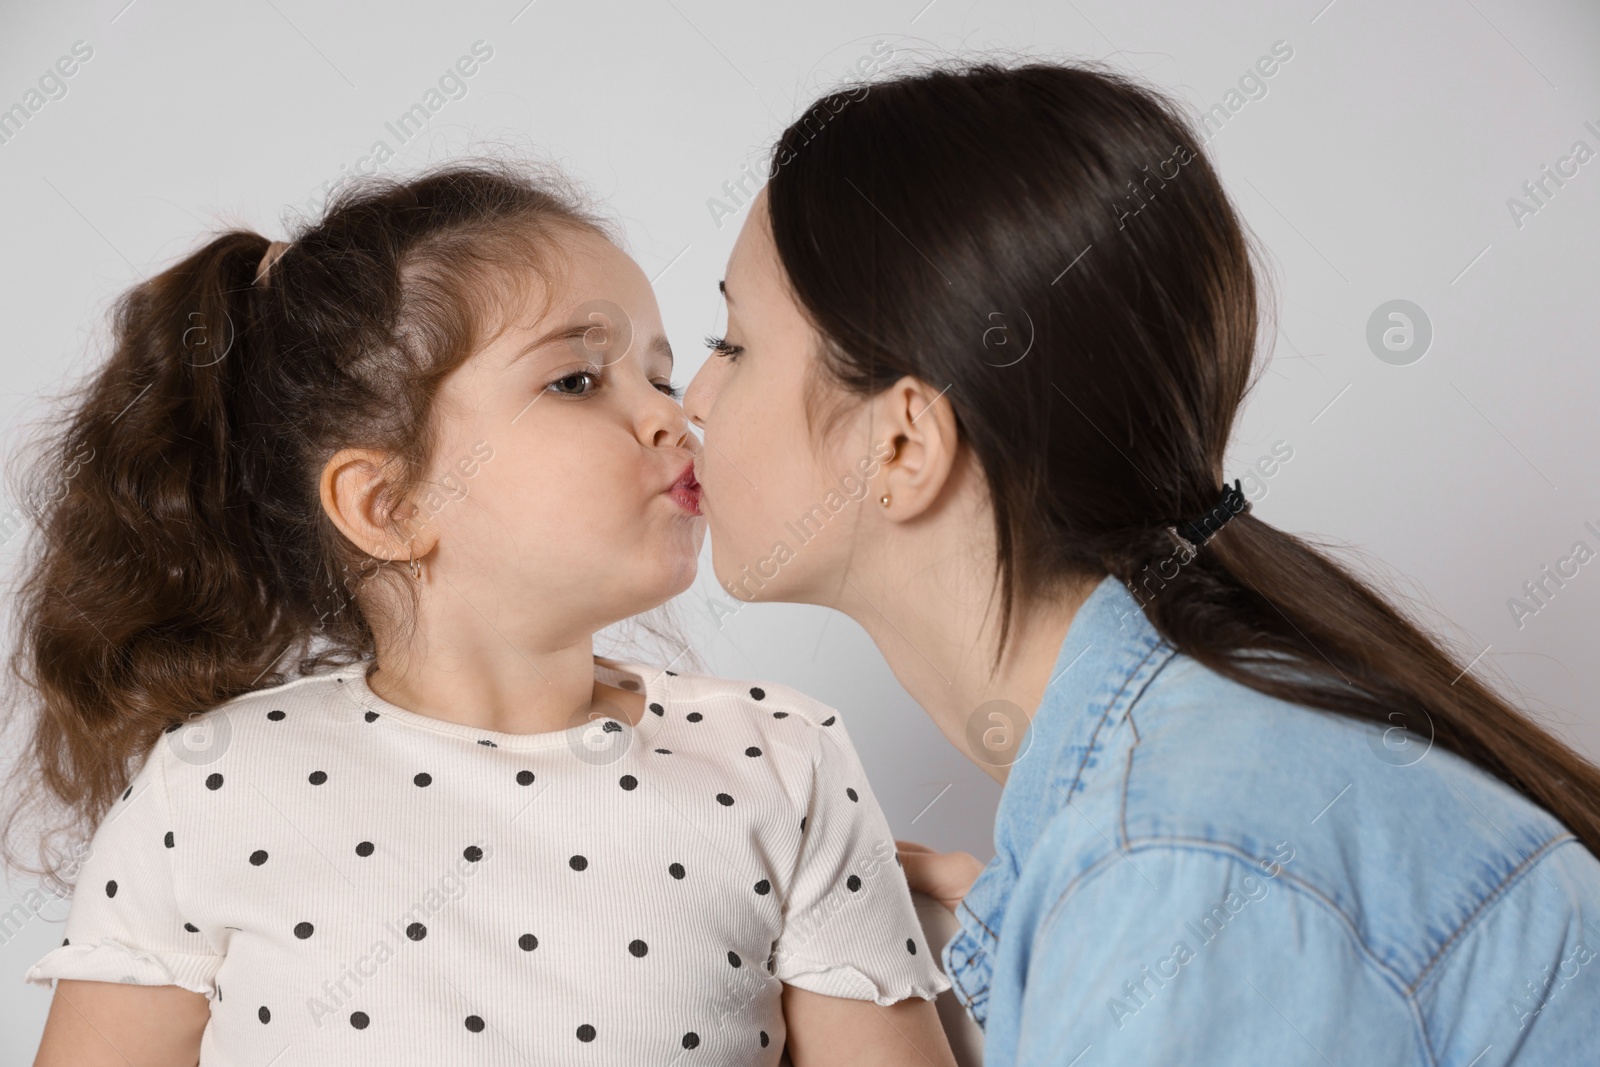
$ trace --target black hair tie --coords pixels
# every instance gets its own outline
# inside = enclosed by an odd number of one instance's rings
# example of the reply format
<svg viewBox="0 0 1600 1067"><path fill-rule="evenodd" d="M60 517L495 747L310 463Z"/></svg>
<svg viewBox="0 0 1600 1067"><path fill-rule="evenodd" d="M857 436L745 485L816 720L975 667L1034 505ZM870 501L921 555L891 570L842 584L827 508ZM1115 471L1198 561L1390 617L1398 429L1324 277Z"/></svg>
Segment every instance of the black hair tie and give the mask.
<svg viewBox="0 0 1600 1067"><path fill-rule="evenodd" d="M1252 505L1243 494L1240 479L1236 479L1232 486L1223 485L1221 498L1217 505L1202 515L1192 520L1178 524L1175 528L1177 535L1199 550L1218 530L1236 515L1249 511Z"/></svg>

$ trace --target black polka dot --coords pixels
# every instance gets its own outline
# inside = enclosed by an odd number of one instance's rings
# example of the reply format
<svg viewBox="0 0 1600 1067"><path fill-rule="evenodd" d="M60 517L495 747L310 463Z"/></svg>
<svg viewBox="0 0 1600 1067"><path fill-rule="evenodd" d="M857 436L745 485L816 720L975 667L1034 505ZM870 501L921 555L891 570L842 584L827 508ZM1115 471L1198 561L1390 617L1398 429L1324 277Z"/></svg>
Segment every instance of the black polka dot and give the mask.
<svg viewBox="0 0 1600 1067"><path fill-rule="evenodd" d="M282 721L285 717L285 712L281 710L273 710L268 712L267 717L270 721Z"/></svg>
<svg viewBox="0 0 1600 1067"><path fill-rule="evenodd" d="M372 855L374 851L374 846L372 842L368 841L362 841L355 846L355 851L358 856L365 857Z"/></svg>
<svg viewBox="0 0 1600 1067"><path fill-rule="evenodd" d="M519 936L517 943L519 947L524 951L531 951L538 947L538 940L536 936L531 933L525 933Z"/></svg>
<svg viewBox="0 0 1600 1067"><path fill-rule="evenodd" d="M770 882L767 879L763 879L754 884L754 891L760 895L765 895L769 893L771 888Z"/></svg>
<svg viewBox="0 0 1600 1067"><path fill-rule="evenodd" d="M181 722L169 725L164 732L170 734L181 728L182 724Z"/></svg>
<svg viewBox="0 0 1600 1067"><path fill-rule="evenodd" d="M596 1036L596 1029L591 1025L586 1023L579 1026L576 1031L576 1036L580 1041L587 1042L593 1041Z"/></svg>
<svg viewBox="0 0 1600 1067"><path fill-rule="evenodd" d="M216 790L220 788L223 783L223 776L219 773L214 772L207 777L205 781L206 787L211 790Z"/></svg>
<svg viewBox="0 0 1600 1067"><path fill-rule="evenodd" d="M364 713L364 720L369 723L376 721L379 717L379 713L369 710Z"/></svg>
<svg viewBox="0 0 1600 1067"><path fill-rule="evenodd" d="M308 777L309 783L313 785L319 785L324 783L327 779L327 775L325 771L318 770L311 773Z"/></svg>
<svg viewBox="0 0 1600 1067"><path fill-rule="evenodd" d="M777 711L773 713L773 717L779 719L783 718L788 717L789 713L785 711Z"/></svg>
<svg viewBox="0 0 1600 1067"><path fill-rule="evenodd" d="M764 689L757 687L752 687L749 691L752 698L759 701L764 699L766 695Z"/></svg>
<svg viewBox="0 0 1600 1067"><path fill-rule="evenodd" d="M427 936L427 929L425 925L419 922L413 922L407 926L406 931L407 938L413 941L419 941L423 939Z"/></svg>
<svg viewBox="0 0 1600 1067"><path fill-rule="evenodd" d="M770 1039L766 1031L762 1030L759 1034L760 1044L763 1048L768 1047Z"/></svg>
<svg viewBox="0 0 1600 1067"><path fill-rule="evenodd" d="M686 873L685 869L681 863L673 862L668 869L672 877L680 880L684 878Z"/></svg>
<svg viewBox="0 0 1600 1067"><path fill-rule="evenodd" d="M643 940L635 939L629 943L628 950L635 958L642 958L648 953L648 946Z"/></svg>
<svg viewBox="0 0 1600 1067"><path fill-rule="evenodd" d="M122 795L122 800L127 800L131 794L133 786L130 784Z"/></svg>
<svg viewBox="0 0 1600 1067"><path fill-rule="evenodd" d="M623 728L620 723L610 719L605 719L602 724L602 729L604 733L621 732Z"/></svg>
<svg viewBox="0 0 1600 1067"><path fill-rule="evenodd" d="M700 1041L699 1036L693 1032L689 1032L684 1035L682 1042L683 1048L690 1049L697 1047Z"/></svg>
<svg viewBox="0 0 1600 1067"><path fill-rule="evenodd" d="M265 1024L270 1022L271 1014L267 1006L261 1006L258 1010L258 1017L261 1023ZM281 712L278 713L281 717Z"/></svg>
<svg viewBox="0 0 1600 1067"><path fill-rule="evenodd" d="M586 857L579 855L573 855L569 860L569 866L576 871L584 871L588 865Z"/></svg>
<svg viewBox="0 0 1600 1067"><path fill-rule="evenodd" d="M742 966L742 961L736 952L730 950L727 954L727 959L731 967L738 968Z"/></svg>
<svg viewBox="0 0 1600 1067"><path fill-rule="evenodd" d="M686 717L688 722L698 722L702 721L703 717L702 713L698 712L691 712Z"/></svg>
<svg viewBox="0 0 1600 1067"><path fill-rule="evenodd" d="M425 787L431 784L432 778L430 774L426 772L421 772L414 776L413 781L416 786L421 787Z"/></svg>
<svg viewBox="0 0 1600 1067"><path fill-rule="evenodd" d="M825 720L820 724L824 726L829 726L833 725L836 720L836 716L830 716Z"/></svg>
<svg viewBox="0 0 1600 1067"><path fill-rule="evenodd" d="M108 898L113 897L117 894L118 886L116 880L109 880L105 886L105 891Z"/></svg>
<svg viewBox="0 0 1600 1067"><path fill-rule="evenodd" d="M476 1015L470 1015L465 1018L464 1025L469 1031L474 1033L481 1032L485 1026L484 1020L480 1017Z"/></svg>
<svg viewBox="0 0 1600 1067"><path fill-rule="evenodd" d="M638 781L636 777L632 775L624 775L619 780L619 784L623 790L633 791L638 785Z"/></svg>
<svg viewBox="0 0 1600 1067"><path fill-rule="evenodd" d="M62 945L65 946L69 944L69 939L65 938L63 938Z"/></svg>
<svg viewBox="0 0 1600 1067"><path fill-rule="evenodd" d="M851 892L855 892L859 890L862 883L859 876L852 874L847 878L846 885Z"/></svg>
<svg viewBox="0 0 1600 1067"><path fill-rule="evenodd" d="M185 930L192 933L197 933L199 932L198 928L191 923L186 922L183 924Z"/></svg>
<svg viewBox="0 0 1600 1067"><path fill-rule="evenodd" d="M670 676L677 676L677 672L669 670L664 670L664 673Z"/></svg>
<svg viewBox="0 0 1600 1067"><path fill-rule="evenodd" d="M349 1018L351 1026L359 1030L366 1028L371 1021L365 1012L357 1011L351 1014Z"/></svg>
<svg viewBox="0 0 1600 1067"><path fill-rule="evenodd" d="M729 794L723 793L718 793L716 796L717 801L724 806L730 806L734 803L734 799Z"/></svg>
<svg viewBox="0 0 1600 1067"><path fill-rule="evenodd" d="M807 817L803 816L801 820L800 827L803 834L806 831Z"/></svg>
<svg viewBox="0 0 1600 1067"><path fill-rule="evenodd" d="M479 739L477 743L481 746L490 747L499 747L494 741L486 739Z"/></svg>
<svg viewBox="0 0 1600 1067"><path fill-rule="evenodd" d="M664 716L664 707L659 703L653 702L649 704L649 710L659 716Z"/></svg>
<svg viewBox="0 0 1600 1067"><path fill-rule="evenodd" d="M916 946L914 940L909 937L906 942L906 946L909 954L916 955Z"/></svg>
<svg viewBox="0 0 1600 1067"><path fill-rule="evenodd" d="M846 791L847 795L851 801L856 802L860 800L856 790L852 787L847 787Z"/></svg>
<svg viewBox="0 0 1600 1067"><path fill-rule="evenodd" d="M470 862L477 862L481 860L483 855L482 849L476 845L472 845L463 850L463 857Z"/></svg>
<svg viewBox="0 0 1600 1067"><path fill-rule="evenodd" d="M749 757L758 757L762 755L762 751L759 747L751 746L745 750L745 754Z"/></svg>
<svg viewBox="0 0 1600 1067"><path fill-rule="evenodd" d="M662 754L671 754L671 750L663 748L658 748L653 751Z"/></svg>
<svg viewBox="0 0 1600 1067"><path fill-rule="evenodd" d="M295 926L293 932L295 937L303 940L311 937L314 930L313 923L302 921Z"/></svg>
<svg viewBox="0 0 1600 1067"><path fill-rule="evenodd" d="M535 779L534 773L528 770L518 770L515 780L518 784L524 786L532 784Z"/></svg>
<svg viewBox="0 0 1600 1067"><path fill-rule="evenodd" d="M268 853L264 850L258 850L252 852L249 857L250 864L256 866L260 866L266 862L268 858Z"/></svg>
<svg viewBox="0 0 1600 1067"><path fill-rule="evenodd" d="M173 848L175 845L174 833L168 830L165 834L163 839L165 848Z"/></svg>

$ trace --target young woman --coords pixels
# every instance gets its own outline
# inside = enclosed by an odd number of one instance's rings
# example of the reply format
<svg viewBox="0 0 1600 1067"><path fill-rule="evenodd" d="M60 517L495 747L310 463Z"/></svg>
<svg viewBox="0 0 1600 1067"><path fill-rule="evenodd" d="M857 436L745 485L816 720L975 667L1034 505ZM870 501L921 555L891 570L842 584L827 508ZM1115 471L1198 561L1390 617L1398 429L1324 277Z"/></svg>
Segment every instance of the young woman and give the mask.
<svg viewBox="0 0 1600 1067"><path fill-rule="evenodd" d="M127 293L117 305L115 348L72 407L38 491L42 544L23 592L17 669L36 687L40 709L23 769L38 800L61 803L94 831L88 852L56 837L45 870L77 884L64 939L25 976L55 989L38 1065L114 1064L778 1063L786 1045L795 1065L953 1063L931 999L949 986L926 947L889 832L837 713L788 688L593 656L594 632L659 605L691 583L704 534L691 463L699 445L685 426L656 304L644 274L579 202L514 168L481 164L351 187L286 245L230 231Z"/></svg>
<svg viewBox="0 0 1600 1067"><path fill-rule="evenodd" d="M961 857L907 850L911 881L955 904L961 929L942 957L957 994L985 1031L986 1067L1175 1063L1541 1064L1587 1062L1600 1042L1600 773L1480 681L1475 671L1325 552L1257 518L1222 464L1234 421L1258 366L1255 279L1240 223L1180 108L1108 69L1042 64L935 68L829 95L786 131L726 268L727 330L684 398L707 447L697 460L718 579L741 598L829 604L858 621L944 735L1005 786L996 821L996 855L975 880ZM856 471L868 481L858 507L828 490Z"/></svg>

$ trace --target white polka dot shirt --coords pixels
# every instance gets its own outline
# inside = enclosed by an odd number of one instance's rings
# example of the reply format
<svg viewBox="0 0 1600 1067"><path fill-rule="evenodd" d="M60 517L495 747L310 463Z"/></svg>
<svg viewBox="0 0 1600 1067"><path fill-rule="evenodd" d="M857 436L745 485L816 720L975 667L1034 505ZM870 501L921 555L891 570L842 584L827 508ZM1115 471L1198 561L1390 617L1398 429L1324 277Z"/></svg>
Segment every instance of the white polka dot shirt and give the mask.
<svg viewBox="0 0 1600 1067"><path fill-rule="evenodd" d="M644 693L647 708L636 727L611 717L539 735L496 733L413 713L382 700L365 683L369 661L244 695L166 733L98 827L80 867L63 942L32 966L24 980L45 986L57 978L181 986L211 999L200 1065L531 1063L777 1065L785 1042L781 985L885 1005L913 996L931 999L951 986L925 942L890 832L837 712L793 689L597 659L599 681Z"/></svg>

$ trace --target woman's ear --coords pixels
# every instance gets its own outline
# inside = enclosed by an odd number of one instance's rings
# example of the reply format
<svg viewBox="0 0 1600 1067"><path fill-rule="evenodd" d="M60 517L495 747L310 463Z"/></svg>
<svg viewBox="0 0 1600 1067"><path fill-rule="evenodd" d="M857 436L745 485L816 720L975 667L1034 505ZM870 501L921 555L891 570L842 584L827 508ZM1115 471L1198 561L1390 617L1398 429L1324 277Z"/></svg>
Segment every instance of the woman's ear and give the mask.
<svg viewBox="0 0 1600 1067"><path fill-rule="evenodd" d="M894 451L884 461L876 491L881 513L894 521L905 521L924 513L939 500L957 462L958 436L954 410L944 395L947 389L936 389L914 377L906 375L872 400L873 440L887 444Z"/></svg>
<svg viewBox="0 0 1600 1067"><path fill-rule="evenodd" d="M323 508L340 531L357 547L375 557L392 560L421 559L431 551L437 540L437 533L411 520L419 510L410 501L394 499L394 486L389 476L391 470L382 453L371 449L347 448L338 452L325 464L319 480L319 494Z"/></svg>

